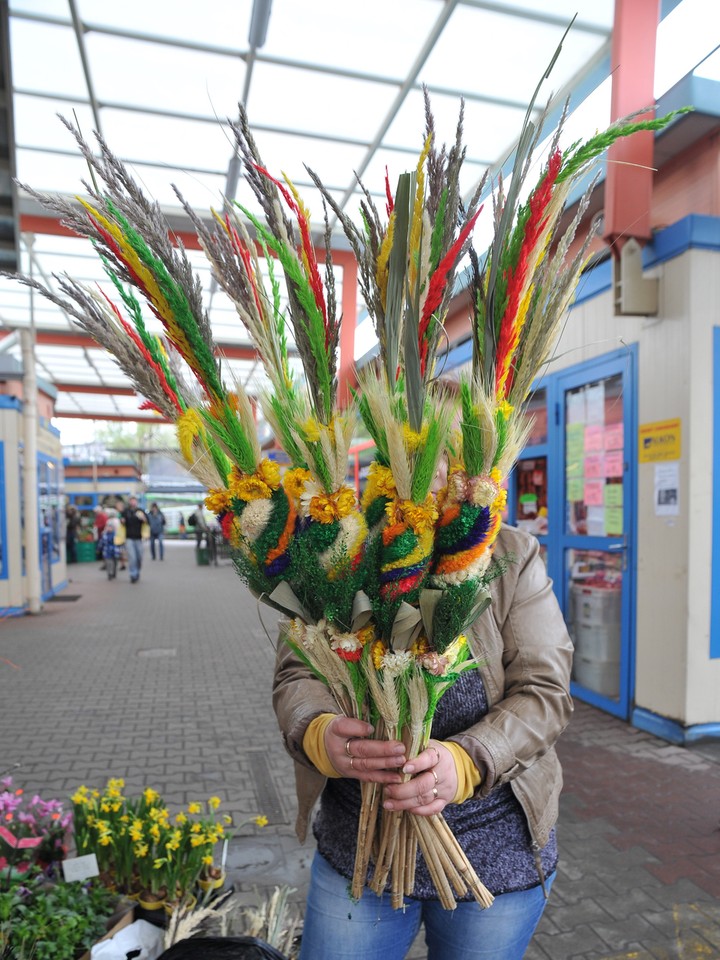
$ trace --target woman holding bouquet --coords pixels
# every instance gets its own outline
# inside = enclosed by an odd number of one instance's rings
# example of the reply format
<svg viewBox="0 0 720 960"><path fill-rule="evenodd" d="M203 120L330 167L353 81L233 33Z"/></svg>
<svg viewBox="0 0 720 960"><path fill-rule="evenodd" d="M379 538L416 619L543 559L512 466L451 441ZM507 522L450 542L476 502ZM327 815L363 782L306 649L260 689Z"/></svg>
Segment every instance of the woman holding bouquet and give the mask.
<svg viewBox="0 0 720 960"><path fill-rule="evenodd" d="M302 842L316 800L321 803L312 827L317 842L303 932L302 960L403 960L424 921L429 960L521 960L542 913L557 867L556 821L562 776L554 745L571 716L570 679L572 646L534 537L503 526L494 553L513 559L504 575L491 582L492 603L474 624L470 641L480 669L467 671L441 699L433 724L433 740L412 762L407 762L402 742L369 739L373 728L362 721L341 716L328 688L311 674L283 643L279 653L274 686L274 705L287 749L294 759L299 810L296 828ZM472 899L460 900L452 913L442 909L422 858L418 860L414 893L403 910L392 910L387 893L380 898L367 888L359 902L349 899L348 886L353 873L361 780L383 784L383 808L426 816L442 812L479 876L496 899L485 911Z"/></svg>

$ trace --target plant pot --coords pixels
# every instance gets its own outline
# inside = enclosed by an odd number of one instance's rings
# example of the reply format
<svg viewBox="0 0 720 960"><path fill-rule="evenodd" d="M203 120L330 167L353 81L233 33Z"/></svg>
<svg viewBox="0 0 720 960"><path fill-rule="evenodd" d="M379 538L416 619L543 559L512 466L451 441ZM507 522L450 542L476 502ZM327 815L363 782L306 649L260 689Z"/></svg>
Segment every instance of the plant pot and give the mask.
<svg viewBox="0 0 720 960"><path fill-rule="evenodd" d="M193 910L197 903L197 898L191 895L183 900L185 901L165 901L164 906L164 912L170 917L180 904L182 902L185 910L188 913Z"/></svg>
<svg viewBox="0 0 720 960"><path fill-rule="evenodd" d="M145 890L138 893L137 901L140 907L144 910L149 912L163 910L166 899L166 891L155 893Z"/></svg>
<svg viewBox="0 0 720 960"><path fill-rule="evenodd" d="M226 879L226 875L223 871L217 878L203 878L198 881L198 883L203 892L220 889L224 884Z"/></svg>

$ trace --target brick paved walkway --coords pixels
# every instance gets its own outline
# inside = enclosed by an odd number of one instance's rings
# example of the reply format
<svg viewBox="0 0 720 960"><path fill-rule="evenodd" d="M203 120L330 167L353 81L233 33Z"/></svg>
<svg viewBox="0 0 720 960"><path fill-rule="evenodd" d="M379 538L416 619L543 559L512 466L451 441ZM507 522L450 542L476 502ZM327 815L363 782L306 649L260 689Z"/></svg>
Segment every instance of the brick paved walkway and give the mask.
<svg viewBox="0 0 720 960"><path fill-rule="evenodd" d="M229 563L198 568L190 542L168 545L165 562L145 560L141 582L131 587L126 572L110 583L94 563L71 566L67 595L81 595L76 602L50 602L39 617L0 621L0 772L19 762L15 777L26 789L65 798L81 783L101 787L109 776L123 776L133 791L152 784L174 805L218 794L236 819L263 811L272 821L261 833L249 826L230 848L230 876L245 894L287 882L297 888L296 903L303 900L312 845L300 849L292 831L295 806L291 764L282 747L270 706L273 649L260 623L256 603L238 581ZM525 960L720 960L720 747L715 744L688 750L669 745L578 702L574 719L559 745L566 781L559 831L562 862L551 900ZM273 612L264 607L263 618L272 635ZM409 956L417 960L426 955L419 941Z"/></svg>

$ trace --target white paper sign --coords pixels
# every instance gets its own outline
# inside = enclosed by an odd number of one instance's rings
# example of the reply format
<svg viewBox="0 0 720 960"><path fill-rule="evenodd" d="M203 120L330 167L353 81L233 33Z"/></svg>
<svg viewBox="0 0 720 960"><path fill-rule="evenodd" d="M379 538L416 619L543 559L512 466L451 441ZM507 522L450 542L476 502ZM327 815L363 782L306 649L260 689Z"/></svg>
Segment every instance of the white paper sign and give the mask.
<svg viewBox="0 0 720 960"><path fill-rule="evenodd" d="M654 503L656 516L679 516L679 461L669 461L655 463L654 476Z"/></svg>
<svg viewBox="0 0 720 960"><path fill-rule="evenodd" d="M99 869L95 853L68 859L62 861L63 874L66 882L83 881L99 875Z"/></svg>

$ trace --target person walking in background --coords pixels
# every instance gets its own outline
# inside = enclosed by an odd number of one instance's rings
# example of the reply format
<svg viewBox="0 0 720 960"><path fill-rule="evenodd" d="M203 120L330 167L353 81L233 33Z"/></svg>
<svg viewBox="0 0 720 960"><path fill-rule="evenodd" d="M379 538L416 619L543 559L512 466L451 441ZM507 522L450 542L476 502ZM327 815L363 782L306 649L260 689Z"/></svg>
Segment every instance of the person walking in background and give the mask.
<svg viewBox="0 0 720 960"><path fill-rule="evenodd" d="M181 539L186 539L187 537L186 525L185 522L184 515L180 512L178 522L178 532Z"/></svg>
<svg viewBox="0 0 720 960"><path fill-rule="evenodd" d="M190 526L194 528L197 549L201 547L204 539L207 540L209 529L204 514L204 504L198 503L196 509L191 515L189 519Z"/></svg>
<svg viewBox="0 0 720 960"><path fill-rule="evenodd" d="M124 527L117 515L117 510L108 507L106 521L99 541L103 562L101 569L107 570L109 579L114 579L116 575L118 559L120 558L121 545L116 542L121 530L124 534Z"/></svg>
<svg viewBox="0 0 720 960"><path fill-rule="evenodd" d="M77 542L77 532L80 525L80 515L77 509L71 505L66 506L66 559L67 563L73 563L77 562L76 542Z"/></svg>
<svg viewBox="0 0 720 960"><path fill-rule="evenodd" d="M109 514L100 504L93 509L95 514L93 524L95 533L96 553L96 559L103 560L100 570L105 569L105 562L103 558L102 538L104 529L108 519Z"/></svg>
<svg viewBox="0 0 720 960"><path fill-rule="evenodd" d="M150 530L150 549L152 561L156 559L156 543L157 541L159 560L164 560L164 553L163 534L166 523L164 515L156 503L152 503L148 515Z"/></svg>
<svg viewBox="0 0 720 960"><path fill-rule="evenodd" d="M125 527L125 544L129 562L130 582L137 583L140 577L140 572L142 564L143 548L142 542L143 524L149 524L149 520L145 511L139 508L137 498L130 495L127 508L123 511L121 518Z"/></svg>

